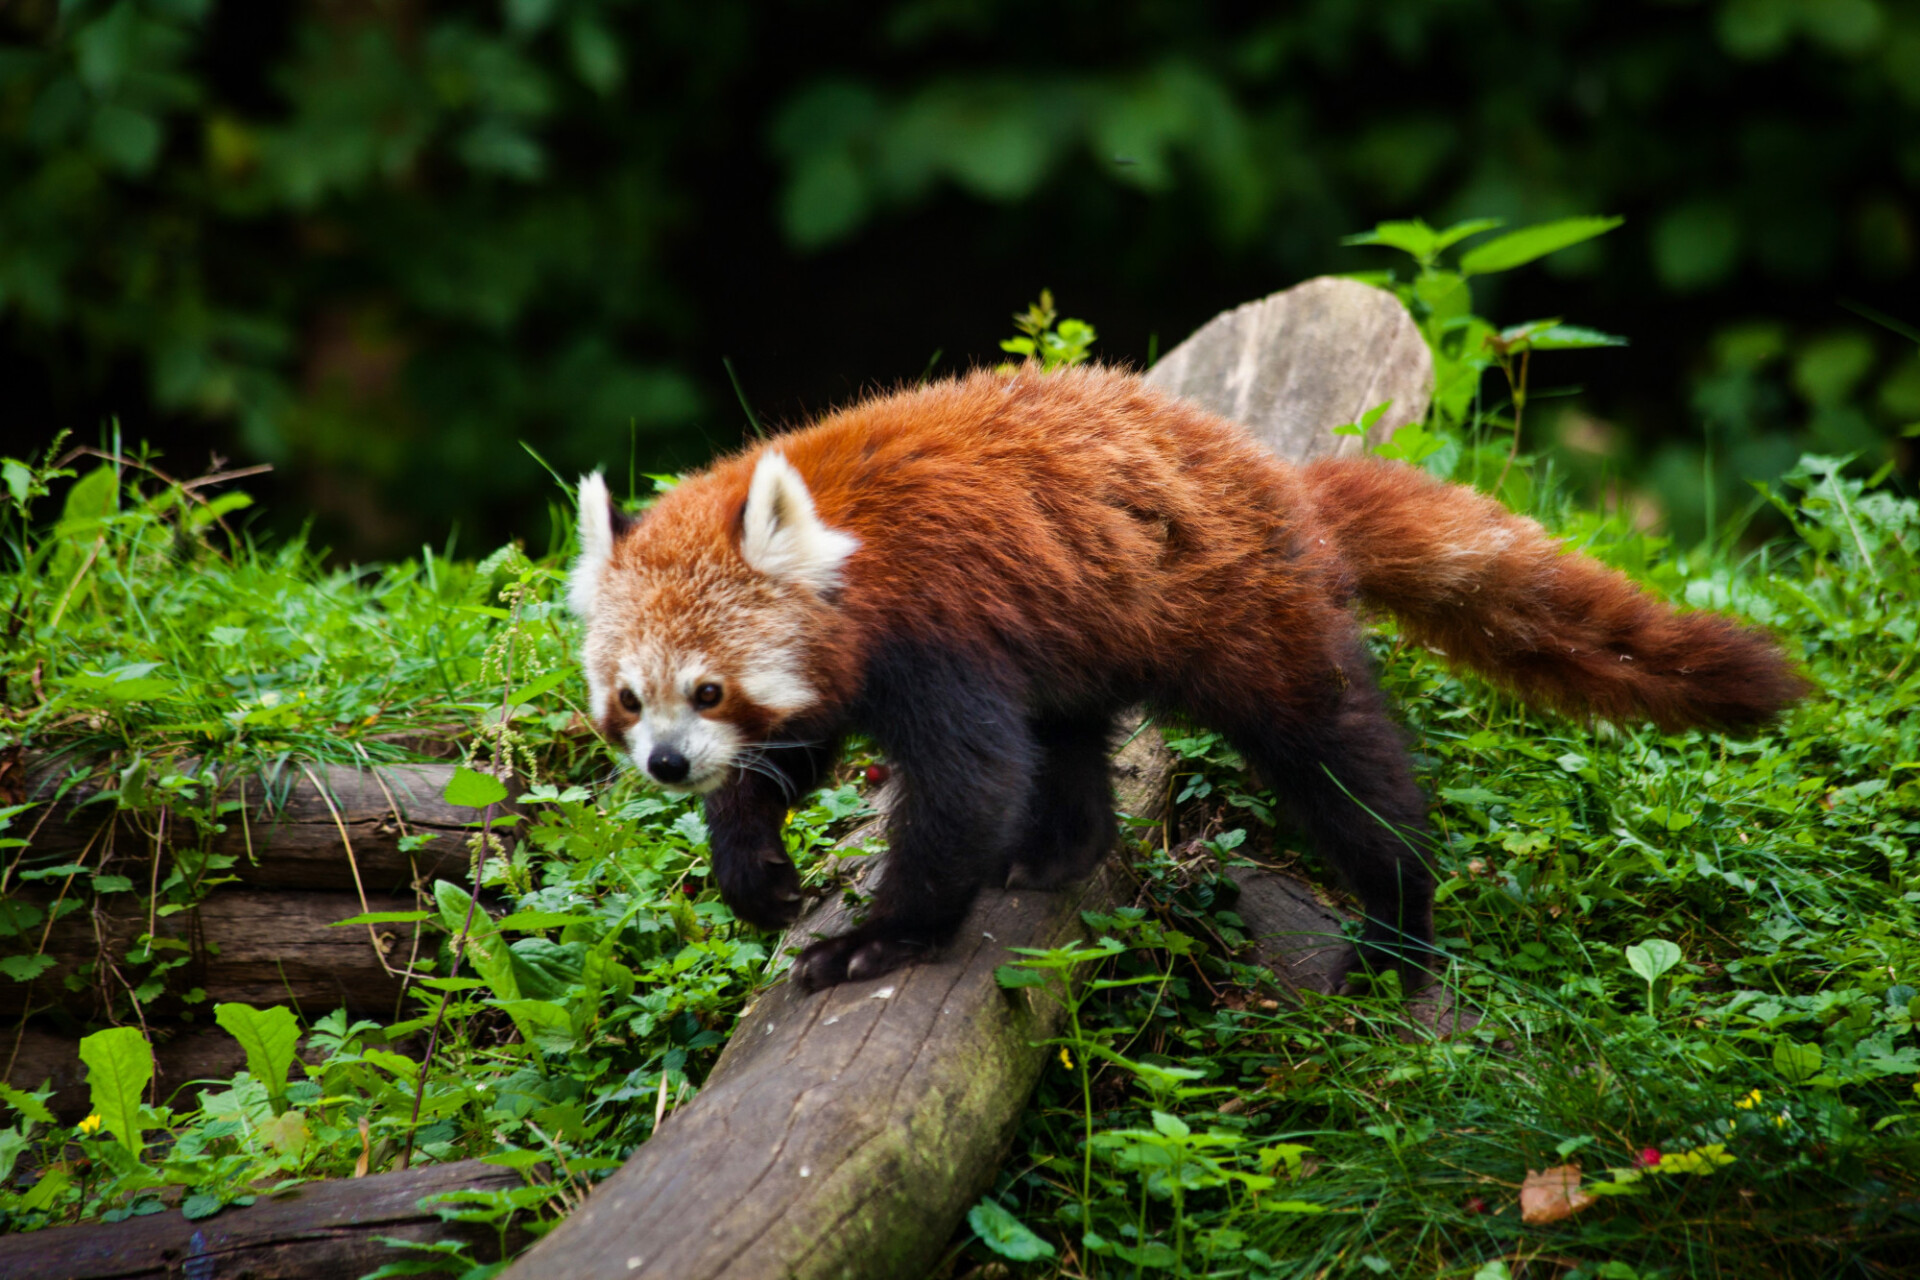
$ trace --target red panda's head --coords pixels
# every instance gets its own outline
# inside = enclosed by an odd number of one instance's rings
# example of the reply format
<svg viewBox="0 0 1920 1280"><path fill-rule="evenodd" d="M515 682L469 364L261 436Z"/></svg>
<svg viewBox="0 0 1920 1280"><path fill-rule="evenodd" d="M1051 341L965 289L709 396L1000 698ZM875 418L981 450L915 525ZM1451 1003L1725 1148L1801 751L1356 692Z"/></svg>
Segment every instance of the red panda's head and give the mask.
<svg viewBox="0 0 1920 1280"><path fill-rule="evenodd" d="M614 512L600 474L584 478L580 488L579 555L569 583L570 606L587 624L582 654L594 717L604 734L657 782L677 790L710 791L739 767L751 767L754 752L782 725L820 702L811 651L832 613L831 597L858 539L821 521L804 480L782 454L769 448L758 457L741 506L738 468L725 468L683 482L638 523Z"/></svg>

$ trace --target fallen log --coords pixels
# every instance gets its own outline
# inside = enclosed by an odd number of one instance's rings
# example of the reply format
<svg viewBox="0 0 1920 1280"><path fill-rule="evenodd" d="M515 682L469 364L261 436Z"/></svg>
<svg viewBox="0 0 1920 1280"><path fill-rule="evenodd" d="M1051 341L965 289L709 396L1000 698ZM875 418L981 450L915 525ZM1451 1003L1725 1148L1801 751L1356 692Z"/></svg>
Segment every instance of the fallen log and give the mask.
<svg viewBox="0 0 1920 1280"><path fill-rule="evenodd" d="M124 894L125 905L78 912L55 923L45 949L56 964L32 983L0 983L0 1015L15 1016L55 1004L84 1019L100 1002L63 989L63 979L89 961L123 956L152 925L156 937L177 941L186 947L187 965L169 975L176 992L201 987L211 1003L234 1001L258 1005L290 1003L314 1016L344 1006L351 1012L393 1016L403 987L402 976L419 940L418 924L387 924L371 927L332 927L364 911L407 911L416 907L414 896L341 892L278 892L224 887L193 908L173 915L149 917L142 903ZM102 983L114 980L104 971L96 977Z"/></svg>
<svg viewBox="0 0 1920 1280"><path fill-rule="evenodd" d="M174 1209L117 1222L60 1227L0 1238L0 1276L13 1280L211 1280L221 1277L246 1277L250 1280L336 1280L364 1275L382 1266L420 1255L381 1243L383 1237L421 1243L458 1239L478 1258L489 1261L500 1257L500 1237L490 1225L444 1221L418 1203L426 1196L463 1189L500 1190L522 1185L520 1173L475 1160L360 1178L315 1182L195 1222ZM508 1232L509 1252L526 1241L525 1231Z"/></svg>
<svg viewBox="0 0 1920 1280"><path fill-rule="evenodd" d="M1344 963L1349 947L1348 927L1353 918L1326 901L1327 894L1311 883L1288 873L1267 868L1237 867L1227 873L1241 891L1233 907L1243 922L1257 962L1272 972L1278 984L1297 999L1304 994L1331 995L1342 985ZM1444 983L1444 975L1426 975L1430 979L1410 992L1400 1036L1407 1040L1426 1033L1443 1037L1467 1032L1480 1022L1480 1012L1459 1002L1455 991Z"/></svg>
<svg viewBox="0 0 1920 1280"><path fill-rule="evenodd" d="M228 873L249 886L265 889L362 890L387 894L408 892L416 882L437 877L466 878L466 841L478 812L446 804L441 795L457 766L447 762L358 766L293 763L270 773L245 775L220 784L220 796L240 801L240 808L224 818L224 830L206 838L208 851L236 858ZM61 797L45 820L23 819L34 854L98 854L110 848L116 861L142 863L153 854L154 838L108 804L90 803L102 788L86 784ZM166 848L199 842L201 835L181 823L160 832ZM32 775L28 799L50 795L58 779L45 767ZM422 848L407 853L399 846L402 835L432 836Z"/></svg>
<svg viewBox="0 0 1920 1280"><path fill-rule="evenodd" d="M784 983L769 990L743 1019L706 1085L576 1211L505 1273L518 1280L564 1275L803 1280L811 1277L886 1280L923 1274L996 1170L1046 1054L1037 1044L1058 1029L1057 1013L1028 990L1001 991L992 975L1011 947L1054 947L1081 936L1080 911L1107 909L1124 878L1109 865L1088 884L1065 894L983 893L958 943L946 955L885 977L806 996ZM1301 460L1344 442L1330 430L1391 399L1375 436L1425 414L1433 370L1423 339L1392 295L1351 281L1316 280L1216 319L1157 365L1147 380L1246 424L1281 455ZM1141 735L1121 757L1137 788L1120 790L1122 810L1153 816L1164 802L1171 763L1153 735ZM788 940L800 943L843 922L837 904L805 917Z"/></svg>

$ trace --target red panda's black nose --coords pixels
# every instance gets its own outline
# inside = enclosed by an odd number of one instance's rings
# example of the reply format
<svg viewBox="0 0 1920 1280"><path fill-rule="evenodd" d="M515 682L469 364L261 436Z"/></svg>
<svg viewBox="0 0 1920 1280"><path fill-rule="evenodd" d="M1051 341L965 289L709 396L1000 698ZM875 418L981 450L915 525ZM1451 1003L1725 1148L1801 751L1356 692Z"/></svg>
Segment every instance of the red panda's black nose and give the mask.
<svg viewBox="0 0 1920 1280"><path fill-rule="evenodd" d="M689 761L681 752L670 746L656 745L647 758L647 771L660 782L677 783L685 780L689 773Z"/></svg>

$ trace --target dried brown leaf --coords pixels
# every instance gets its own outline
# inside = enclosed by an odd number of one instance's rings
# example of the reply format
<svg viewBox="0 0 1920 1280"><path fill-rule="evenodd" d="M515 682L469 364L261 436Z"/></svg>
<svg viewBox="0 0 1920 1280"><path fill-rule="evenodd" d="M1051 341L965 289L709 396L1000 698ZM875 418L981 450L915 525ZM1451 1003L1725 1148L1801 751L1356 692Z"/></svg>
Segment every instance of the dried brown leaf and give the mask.
<svg viewBox="0 0 1920 1280"><path fill-rule="evenodd" d="M1530 1225L1546 1225L1561 1221L1595 1203L1598 1198L1581 1189L1580 1165L1573 1163L1538 1171L1528 1171L1522 1185L1520 1200L1523 1222Z"/></svg>

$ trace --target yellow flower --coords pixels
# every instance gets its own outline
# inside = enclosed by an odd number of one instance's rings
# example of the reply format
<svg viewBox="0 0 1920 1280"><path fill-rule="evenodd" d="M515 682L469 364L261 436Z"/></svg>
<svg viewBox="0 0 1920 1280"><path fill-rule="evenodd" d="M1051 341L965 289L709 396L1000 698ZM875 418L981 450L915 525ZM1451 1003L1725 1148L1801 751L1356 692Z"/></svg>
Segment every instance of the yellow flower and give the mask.
<svg viewBox="0 0 1920 1280"><path fill-rule="evenodd" d="M1062 1045L1059 1056L1064 1067L1071 1069L1074 1065L1067 1048Z"/></svg>
<svg viewBox="0 0 1920 1280"><path fill-rule="evenodd" d="M90 1135L98 1131L103 1126L103 1118L96 1113L88 1116L77 1124L77 1128L81 1133Z"/></svg>
<svg viewBox="0 0 1920 1280"><path fill-rule="evenodd" d="M1783 1111L1775 1117L1775 1123L1777 1127L1783 1128L1787 1126L1790 1121L1790 1116L1788 1112Z"/></svg>
<svg viewBox="0 0 1920 1280"><path fill-rule="evenodd" d="M1736 1102L1736 1107L1745 1110L1750 1110L1756 1107L1762 1101L1763 1095L1761 1091L1756 1088L1743 1098Z"/></svg>

